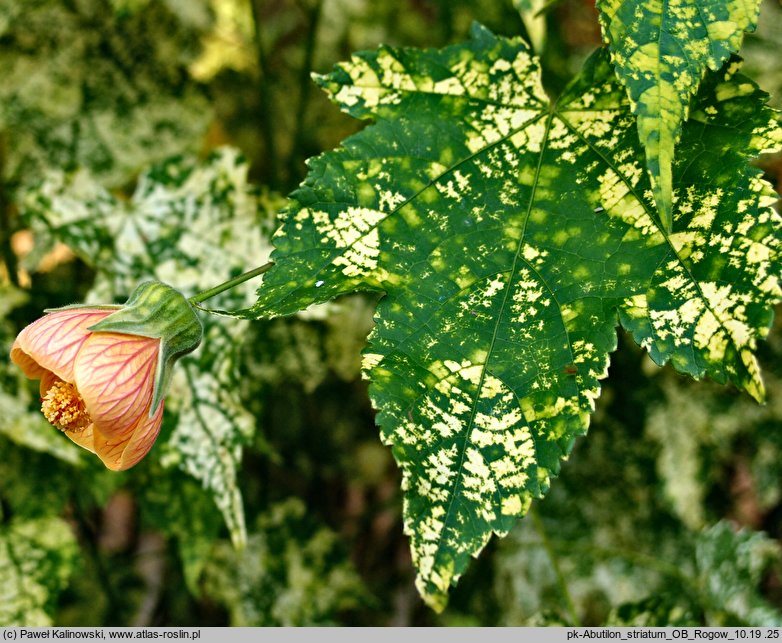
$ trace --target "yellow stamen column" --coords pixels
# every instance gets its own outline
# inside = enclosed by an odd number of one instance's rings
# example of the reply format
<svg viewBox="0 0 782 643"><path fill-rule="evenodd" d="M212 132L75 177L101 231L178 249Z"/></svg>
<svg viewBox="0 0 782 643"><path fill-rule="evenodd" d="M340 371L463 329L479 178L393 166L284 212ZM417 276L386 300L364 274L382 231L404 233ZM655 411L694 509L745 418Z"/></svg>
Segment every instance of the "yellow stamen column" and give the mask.
<svg viewBox="0 0 782 643"><path fill-rule="evenodd" d="M74 385L63 381L56 381L48 390L42 400L41 412L51 424L62 431L69 432L81 432L92 422L87 411L83 400Z"/></svg>

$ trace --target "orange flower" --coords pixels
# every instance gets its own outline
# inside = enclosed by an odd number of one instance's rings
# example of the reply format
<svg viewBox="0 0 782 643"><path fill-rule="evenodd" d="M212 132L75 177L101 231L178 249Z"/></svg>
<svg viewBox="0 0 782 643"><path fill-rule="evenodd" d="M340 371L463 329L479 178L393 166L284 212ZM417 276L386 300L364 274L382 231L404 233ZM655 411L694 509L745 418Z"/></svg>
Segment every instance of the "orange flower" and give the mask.
<svg viewBox="0 0 782 643"><path fill-rule="evenodd" d="M158 434L163 416L163 404L150 416L160 339L114 333L93 333L88 328L107 317L113 311L87 308L78 308L52 312L23 329L12 346L11 358L29 378L41 379L42 410L47 420L66 434L71 440L97 454L109 469L124 470L134 465L149 452Z"/></svg>
<svg viewBox="0 0 782 643"><path fill-rule="evenodd" d="M65 433L72 441L96 454L110 470L124 470L134 466L150 451L159 432L163 415L163 395L174 361L197 346L201 337L201 326L190 305L180 293L157 281L140 285L124 307L115 306L95 307L77 306L53 311L21 330L12 347L11 358L28 377L41 380L40 388L43 414L50 423Z"/></svg>

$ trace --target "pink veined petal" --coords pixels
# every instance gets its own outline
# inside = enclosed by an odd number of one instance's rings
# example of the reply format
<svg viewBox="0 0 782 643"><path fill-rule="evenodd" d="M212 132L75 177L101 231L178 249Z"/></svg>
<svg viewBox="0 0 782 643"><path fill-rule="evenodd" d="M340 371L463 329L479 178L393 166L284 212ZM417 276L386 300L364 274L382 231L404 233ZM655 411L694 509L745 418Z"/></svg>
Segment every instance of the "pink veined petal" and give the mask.
<svg viewBox="0 0 782 643"><path fill-rule="evenodd" d="M86 408L99 433L110 439L127 439L131 430L144 417L148 415L152 399L160 340L137 336L114 333L94 333L83 345L76 358L74 366L75 384L85 403Z"/></svg>
<svg viewBox="0 0 782 643"><path fill-rule="evenodd" d="M90 423L86 428L79 432L75 432L69 431L64 434L72 441L79 446L86 449L94 454L96 451L94 443L94 424Z"/></svg>
<svg viewBox="0 0 782 643"><path fill-rule="evenodd" d="M101 459L107 468L117 471L129 469L145 457L152 447L159 433L162 421L164 404L162 402L151 418L146 415L141 418L137 425L126 434L120 437L108 438L96 427L94 431L94 438L95 452Z"/></svg>
<svg viewBox="0 0 782 643"><path fill-rule="evenodd" d="M74 383L73 363L84 343L91 334L87 329L114 311L79 308L52 312L37 320L23 329L16 338L11 353L11 360L20 366L27 376L33 378L42 377L44 369L50 371L62 380Z"/></svg>
<svg viewBox="0 0 782 643"><path fill-rule="evenodd" d="M51 373L37 362L21 348L17 340L15 340L10 353L11 361L21 368L26 377L33 379L41 379L45 373Z"/></svg>

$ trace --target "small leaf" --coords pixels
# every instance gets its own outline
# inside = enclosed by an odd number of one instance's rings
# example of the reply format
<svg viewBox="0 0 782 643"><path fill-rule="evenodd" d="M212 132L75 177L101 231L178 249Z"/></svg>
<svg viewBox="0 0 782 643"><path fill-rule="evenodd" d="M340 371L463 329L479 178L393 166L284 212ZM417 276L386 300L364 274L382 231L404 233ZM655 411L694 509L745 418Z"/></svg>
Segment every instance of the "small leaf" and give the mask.
<svg viewBox="0 0 782 643"><path fill-rule="evenodd" d="M747 164L748 158L780 143L780 132L761 92L730 65L708 82L684 134L696 153L674 168L678 197L671 236L659 225L631 108L603 50L596 53L553 108L541 88L538 64L522 41L499 38L477 25L469 42L440 50L382 49L357 55L318 81L347 113L377 122L344 141L341 148L311 160L309 177L293 195L275 239L274 266L265 276L256 306L242 314L254 317L285 315L354 290L383 291L364 362L383 440L390 445L403 473L405 529L410 538L419 591L433 608L443 609L449 588L494 533L504 535L535 499L544 495L577 436L584 434L616 340L617 316L659 363L670 360L682 372L733 382L760 398L763 388L752 352L771 320L771 305L780 299L780 220L770 207L772 191Z"/></svg>
<svg viewBox="0 0 782 643"><path fill-rule="evenodd" d="M513 5L519 13L521 17L534 50L540 55L543 51L546 39L546 15L542 12L548 3L548 0L513 0Z"/></svg>
<svg viewBox="0 0 782 643"><path fill-rule="evenodd" d="M655 3L642 0L597 0L604 37L610 47L618 76L625 85L638 119L638 134L645 149L655 200L663 228L670 232L672 221L674 147L681 134L682 122L687 119L690 98L696 91L706 69L718 70L731 54L738 52L745 32L755 30L760 0L702 0Z"/></svg>
<svg viewBox="0 0 782 643"><path fill-rule="evenodd" d="M51 626L57 595L63 590L76 567L78 559L78 545L66 522L58 518L50 517L24 521L16 520L0 527L0 626L11 627L27 626L38 627Z"/></svg>

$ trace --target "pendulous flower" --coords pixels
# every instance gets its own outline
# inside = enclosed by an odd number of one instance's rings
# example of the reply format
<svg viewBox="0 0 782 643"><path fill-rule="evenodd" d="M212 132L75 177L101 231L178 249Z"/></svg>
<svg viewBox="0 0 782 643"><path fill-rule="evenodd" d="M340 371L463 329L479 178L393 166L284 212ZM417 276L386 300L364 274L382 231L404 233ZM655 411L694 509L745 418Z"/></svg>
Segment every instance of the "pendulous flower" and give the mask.
<svg viewBox="0 0 782 643"><path fill-rule="evenodd" d="M201 341L202 326L189 302L176 290L158 281L139 285L124 306L76 306L53 310L21 331L12 346L11 358L28 377L41 380L41 409L47 420L77 444L95 453L110 470L124 470L134 466L149 452L159 432L163 415L163 399L174 362L183 355L195 349Z"/></svg>

